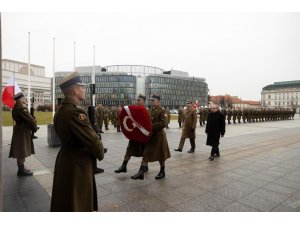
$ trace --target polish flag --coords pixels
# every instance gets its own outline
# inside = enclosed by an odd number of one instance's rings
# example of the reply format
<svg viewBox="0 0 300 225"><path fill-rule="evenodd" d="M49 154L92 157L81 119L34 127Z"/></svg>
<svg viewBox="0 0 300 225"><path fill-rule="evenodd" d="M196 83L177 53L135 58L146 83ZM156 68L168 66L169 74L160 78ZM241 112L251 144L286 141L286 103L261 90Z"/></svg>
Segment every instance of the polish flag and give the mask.
<svg viewBox="0 0 300 225"><path fill-rule="evenodd" d="M198 108L198 100L196 100L194 104L194 108Z"/></svg>
<svg viewBox="0 0 300 225"><path fill-rule="evenodd" d="M2 100L3 104L4 104L10 108L13 108L15 103L15 101L13 97L20 92L22 92L14 78L15 77L12 77L7 80L7 83L2 95Z"/></svg>

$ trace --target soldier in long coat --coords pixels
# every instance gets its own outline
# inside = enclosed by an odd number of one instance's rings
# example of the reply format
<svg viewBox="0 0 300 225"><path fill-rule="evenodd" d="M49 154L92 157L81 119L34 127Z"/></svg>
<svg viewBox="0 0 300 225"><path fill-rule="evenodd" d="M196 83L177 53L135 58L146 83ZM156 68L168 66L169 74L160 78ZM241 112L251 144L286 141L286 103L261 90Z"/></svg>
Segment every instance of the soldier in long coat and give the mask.
<svg viewBox="0 0 300 225"><path fill-rule="evenodd" d="M179 128L183 127L182 126L183 118L183 109L181 106L178 110L178 120Z"/></svg>
<svg viewBox="0 0 300 225"><path fill-rule="evenodd" d="M104 115L104 106L103 108L102 104L99 104L96 109L97 123L98 126L100 130L100 133L103 133L102 129L103 125Z"/></svg>
<svg viewBox="0 0 300 225"><path fill-rule="evenodd" d="M159 161L160 165L160 171L154 179L161 179L165 177L165 161L172 156L170 154L167 138L164 129L166 125L165 119L166 120L165 114L166 114L165 110L160 106L160 96L156 95L152 95L151 100L150 98L152 107L149 112L150 112L152 126L151 139L146 143L143 156L142 164L137 174L131 178L136 179L144 179L144 175L145 167L149 162Z"/></svg>
<svg viewBox="0 0 300 225"><path fill-rule="evenodd" d="M35 153L34 149L34 145L32 139L32 132L36 132L38 129L36 120L31 116L28 110L26 105L27 101L22 92L20 92L13 97L16 102L12 111L12 116L15 124L13 128L13 132L10 150L9 154L9 158L16 158L17 160L18 169L17 176L31 176L34 174L29 170L25 169L24 165L25 161L25 158Z"/></svg>
<svg viewBox="0 0 300 225"><path fill-rule="evenodd" d="M204 110L202 106L199 108L199 122L200 126L204 126L203 125L205 122L204 114Z"/></svg>
<svg viewBox="0 0 300 225"><path fill-rule="evenodd" d="M57 156L54 171L53 188L52 193L50 210L62 212L73 211L98 211L97 198L97 192L93 169L93 161L96 159L101 160L105 157L102 143L91 125L85 110L77 106L80 100L84 100L85 96L85 87L82 83L78 73L75 72L64 77L60 83L60 87L65 97L55 114L54 119L54 126L57 134L61 141L61 148Z"/></svg>
<svg viewBox="0 0 300 225"><path fill-rule="evenodd" d="M197 115L196 110L192 105L192 101L188 100L187 100L186 104L187 108L185 114L185 123L184 123L180 141L178 149L173 149L176 151L182 152L183 147L185 142L185 139L188 138L190 139L191 149L187 152L189 153L193 153L195 150L195 141L196 135L195 137L195 132L197 121Z"/></svg>
<svg viewBox="0 0 300 225"><path fill-rule="evenodd" d="M170 120L171 116L169 107L166 107L166 128L169 129Z"/></svg>
<svg viewBox="0 0 300 225"><path fill-rule="evenodd" d="M117 129L117 132L121 132L120 127L120 115L122 107L119 105L117 109L116 107L115 114L115 121Z"/></svg>
<svg viewBox="0 0 300 225"><path fill-rule="evenodd" d="M120 169L115 170L115 173L126 173L127 171L127 166L128 162L132 156L137 157L142 157L144 153L145 143L138 142L131 140L129 140L128 144L124 158L124 160L122 164L119 168ZM146 98L144 95L140 94L137 99L136 105L145 107L145 102ZM144 169L146 170L143 172L147 172L148 170L148 165L146 165Z"/></svg>
<svg viewBox="0 0 300 225"><path fill-rule="evenodd" d="M211 155L209 158L211 161L214 160L214 157L220 157L219 146L220 135L222 138L225 134L225 119L224 114L222 114L219 110L218 106L214 104L214 105L211 106L211 112L208 117L208 120L205 132L207 135L207 140L206 145L212 146Z"/></svg>

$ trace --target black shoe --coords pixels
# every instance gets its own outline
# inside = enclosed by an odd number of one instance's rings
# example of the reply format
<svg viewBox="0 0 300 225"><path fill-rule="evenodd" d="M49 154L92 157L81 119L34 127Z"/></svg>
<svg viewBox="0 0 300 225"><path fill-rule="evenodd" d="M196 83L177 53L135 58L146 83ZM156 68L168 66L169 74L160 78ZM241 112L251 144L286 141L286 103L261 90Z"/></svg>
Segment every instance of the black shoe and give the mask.
<svg viewBox="0 0 300 225"><path fill-rule="evenodd" d="M119 169L115 170L115 173L126 173L127 172L127 168L126 165L122 164Z"/></svg>
<svg viewBox="0 0 300 225"><path fill-rule="evenodd" d="M214 160L214 156L210 156L209 159L211 161L213 161Z"/></svg>
<svg viewBox="0 0 300 225"><path fill-rule="evenodd" d="M174 149L174 151L182 152L182 149Z"/></svg>
<svg viewBox="0 0 300 225"><path fill-rule="evenodd" d="M100 168L96 168L94 172L94 174L97 174L105 172L104 171L104 169Z"/></svg>
<svg viewBox="0 0 300 225"><path fill-rule="evenodd" d="M147 172L148 170L148 166L146 166L145 165L144 172Z"/></svg>
<svg viewBox="0 0 300 225"><path fill-rule="evenodd" d="M32 139L37 139L38 137L34 135L33 134Z"/></svg>
<svg viewBox="0 0 300 225"><path fill-rule="evenodd" d="M190 153L194 153L195 150L193 149L191 149L187 152Z"/></svg>
<svg viewBox="0 0 300 225"><path fill-rule="evenodd" d="M158 174L155 178L156 179L163 179L165 176L165 166L161 166L160 172Z"/></svg>
<svg viewBox="0 0 300 225"><path fill-rule="evenodd" d="M104 133L101 129L100 132L100 133Z"/></svg>
<svg viewBox="0 0 300 225"><path fill-rule="evenodd" d="M33 174L33 172L24 168L24 165L20 165L22 166L19 166L17 174L17 176L32 176Z"/></svg>
<svg viewBox="0 0 300 225"><path fill-rule="evenodd" d="M131 176L131 179L138 180L136 179L144 180L144 176L145 166L141 166L138 172L138 173L133 176Z"/></svg>

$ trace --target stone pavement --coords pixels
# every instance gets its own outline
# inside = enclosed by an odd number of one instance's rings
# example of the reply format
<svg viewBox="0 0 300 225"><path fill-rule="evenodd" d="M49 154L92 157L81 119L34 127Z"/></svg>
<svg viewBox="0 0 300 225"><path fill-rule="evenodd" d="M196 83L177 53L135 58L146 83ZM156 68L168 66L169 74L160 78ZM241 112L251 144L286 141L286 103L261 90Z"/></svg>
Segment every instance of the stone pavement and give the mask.
<svg viewBox="0 0 300 225"><path fill-rule="evenodd" d="M205 145L206 137L204 133L204 127L197 127L196 151L193 155L187 153L190 145L187 139L183 153L174 152L173 149L178 147L181 131L175 121L171 122L170 129L166 130L168 141L172 156L166 163L166 179L157 181L154 177L159 172L159 166L157 162L151 163L143 181L130 180L130 176L136 173L140 165L141 158L132 158L128 164L128 173L117 174L113 172L121 165L128 141L121 133L116 133L116 129L110 126L110 131L102 135L104 146L109 149L103 161L98 162L98 166L105 169L105 173L96 175L98 194L99 211L172 211L193 211L197 212L210 211L300 211L300 121L297 114L297 119L293 120L231 125L227 125L225 137L221 141L220 149L221 157L211 162L207 160L211 149ZM25 165L34 171L34 176L21 178L16 176L17 169L15 160L8 159L9 145L12 131L12 127L3 127L3 138L4 142L3 151L3 205L4 211L49 211L54 165L59 148L48 147L46 126L42 126L36 135L40 137L34 141L36 154L26 159Z"/></svg>

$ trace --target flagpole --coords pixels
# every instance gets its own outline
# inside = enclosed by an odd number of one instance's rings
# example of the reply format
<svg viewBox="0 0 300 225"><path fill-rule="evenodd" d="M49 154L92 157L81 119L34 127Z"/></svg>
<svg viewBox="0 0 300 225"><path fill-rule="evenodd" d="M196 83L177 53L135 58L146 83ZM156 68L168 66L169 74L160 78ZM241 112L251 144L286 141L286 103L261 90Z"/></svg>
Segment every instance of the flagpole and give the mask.
<svg viewBox="0 0 300 225"><path fill-rule="evenodd" d="M55 109L55 37L53 37L53 74L52 89L52 115L54 119Z"/></svg>
<svg viewBox="0 0 300 225"><path fill-rule="evenodd" d="M91 83L95 85L95 46L93 46L93 72L91 81L92 81ZM95 107L95 94L93 94L92 101L92 106Z"/></svg>
<svg viewBox="0 0 300 225"><path fill-rule="evenodd" d="M74 69L72 70L76 71L76 43L74 40Z"/></svg>
<svg viewBox="0 0 300 225"><path fill-rule="evenodd" d="M31 90L30 91L31 87L30 89L31 83L31 79L30 72L31 74L30 67L30 32L28 32L28 91L27 95L28 109L30 111L31 104L30 97L30 92Z"/></svg>

